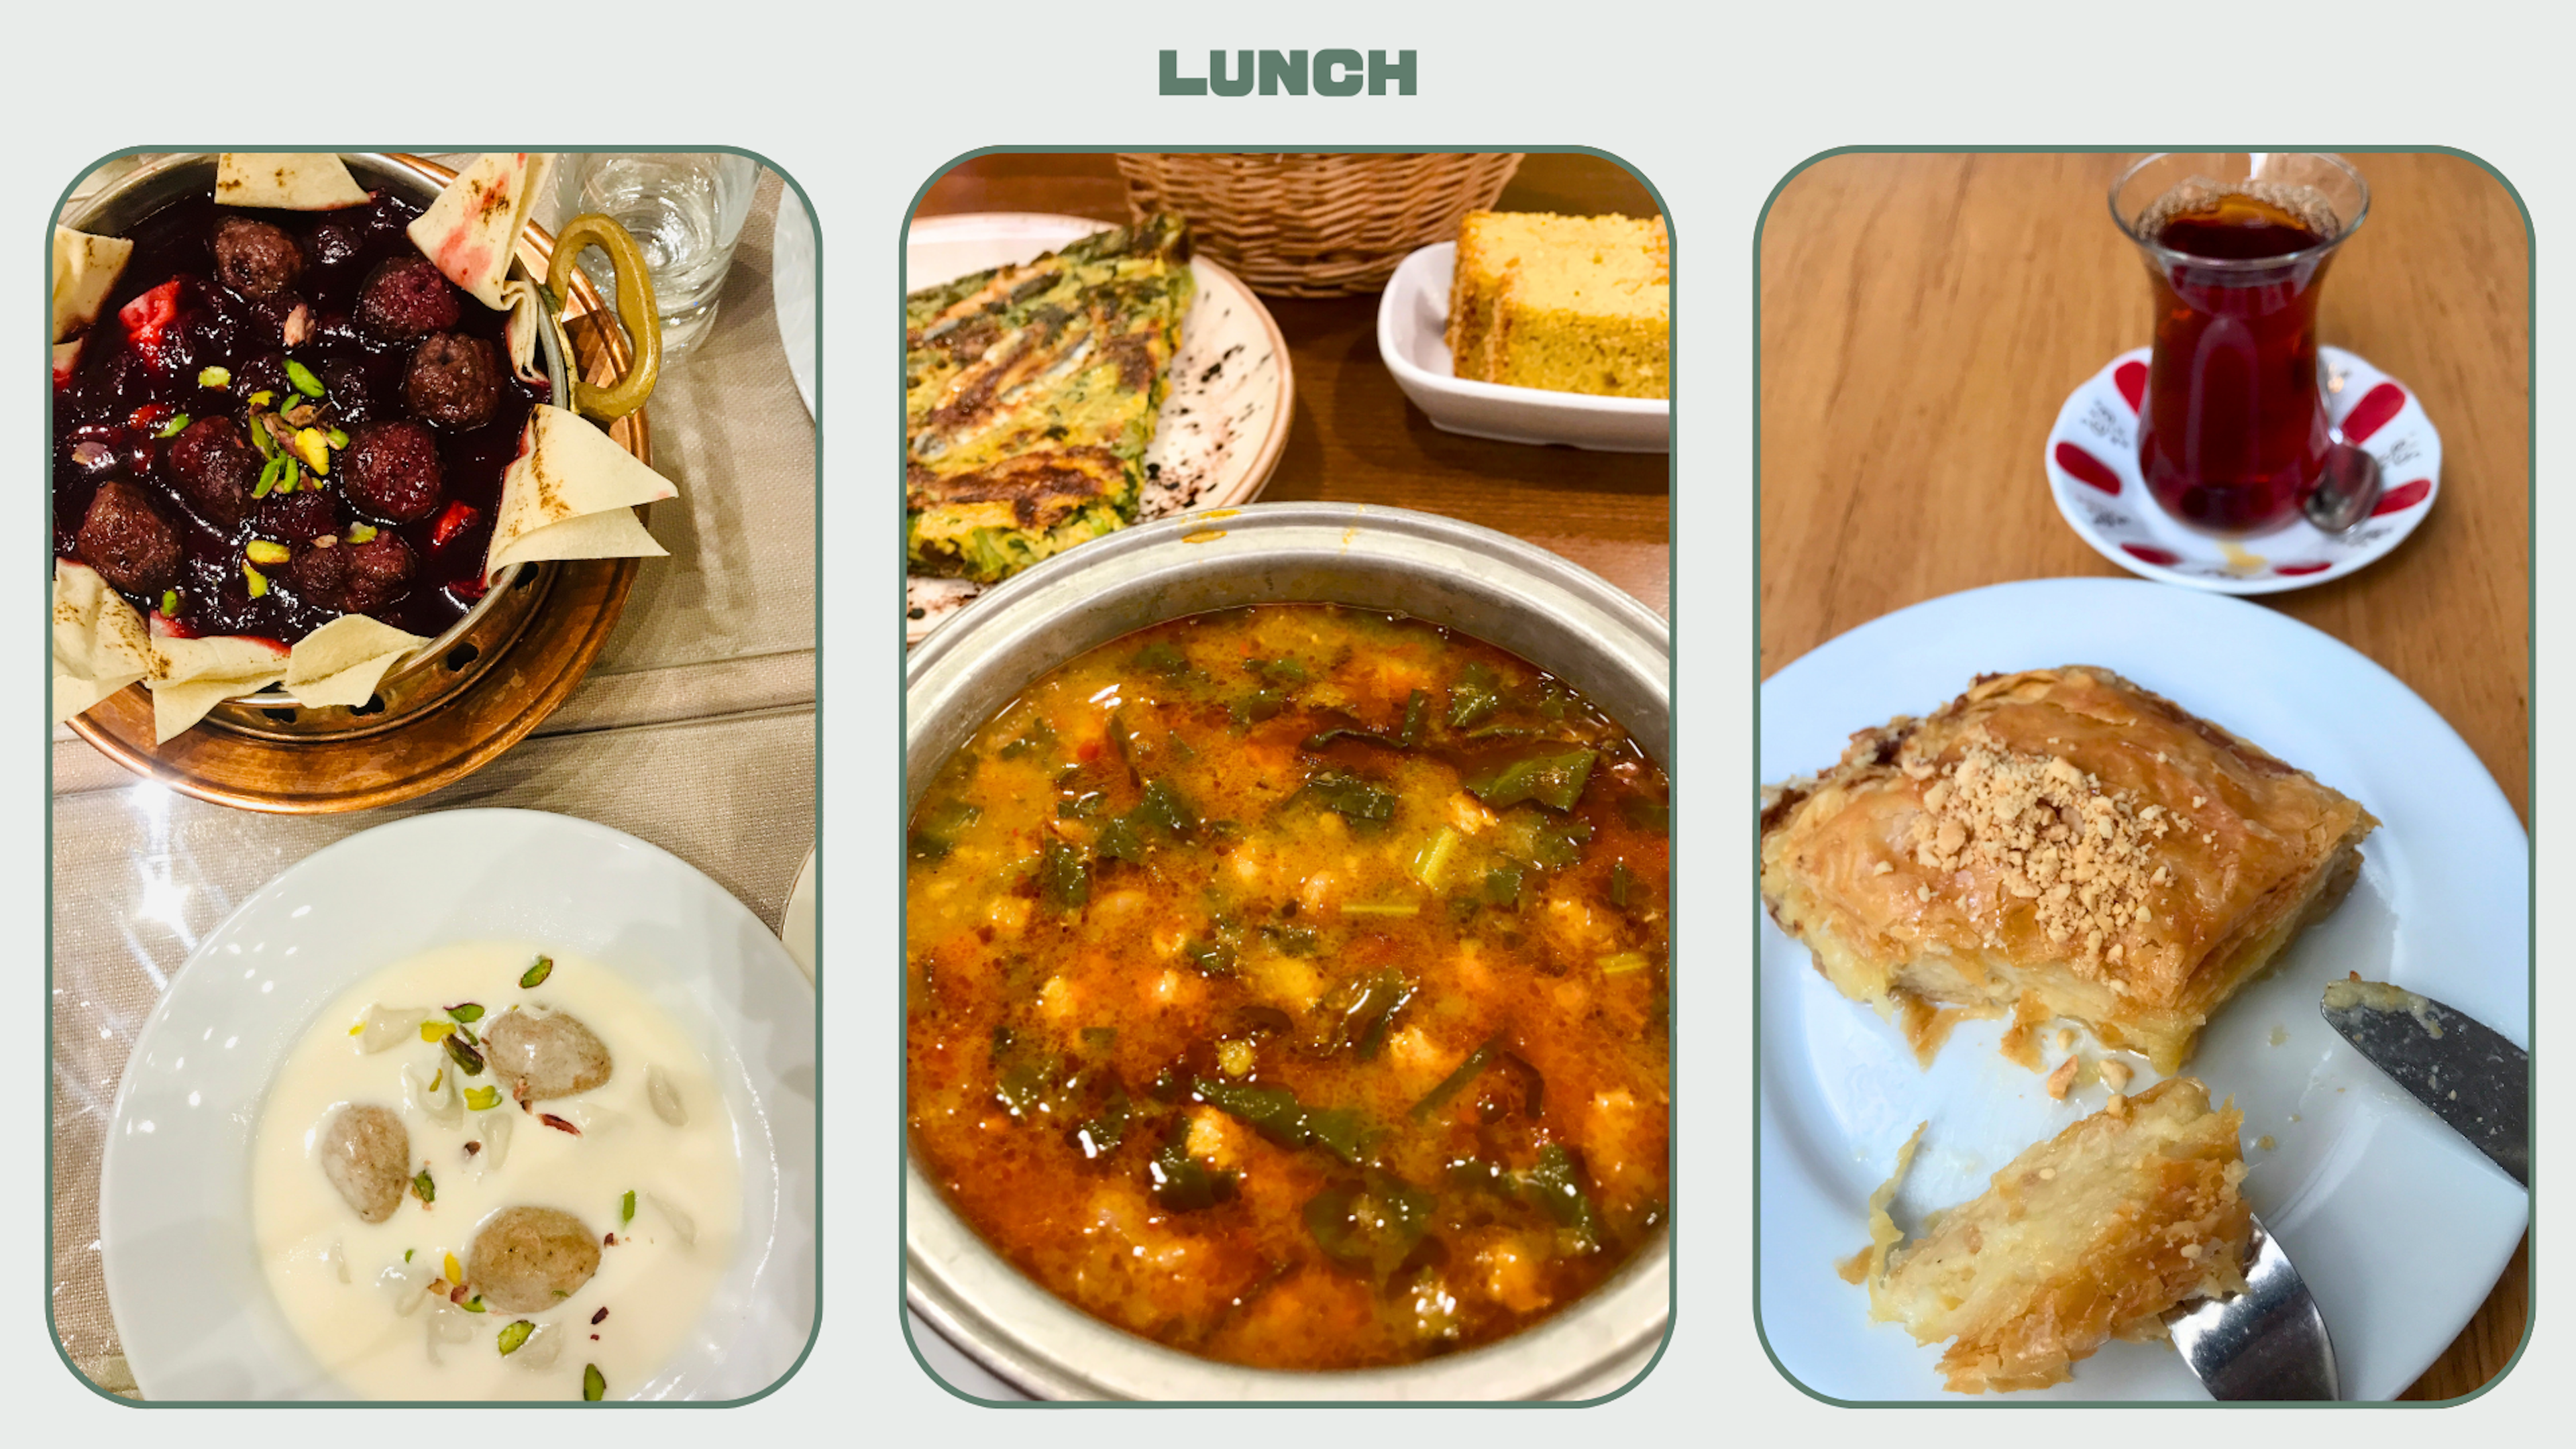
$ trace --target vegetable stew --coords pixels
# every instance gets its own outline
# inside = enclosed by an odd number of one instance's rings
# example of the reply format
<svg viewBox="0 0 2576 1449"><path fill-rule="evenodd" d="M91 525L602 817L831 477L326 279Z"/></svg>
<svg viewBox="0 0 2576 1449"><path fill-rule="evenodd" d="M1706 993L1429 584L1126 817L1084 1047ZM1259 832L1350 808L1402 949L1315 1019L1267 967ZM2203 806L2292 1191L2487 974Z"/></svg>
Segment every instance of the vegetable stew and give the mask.
<svg viewBox="0 0 2576 1449"><path fill-rule="evenodd" d="M1669 800L1665 778L1620 728L1563 683L1484 643L1413 619L1300 603L1258 606L1170 621L1101 646L1039 680L949 760L923 797L907 836L908 1110L917 1161L969 1224L1033 1279L1092 1315L1180 1350L1261 1368L1338 1369L1400 1364L1502 1338L1543 1319L1594 1289L1664 1229L1668 1191Z"/></svg>

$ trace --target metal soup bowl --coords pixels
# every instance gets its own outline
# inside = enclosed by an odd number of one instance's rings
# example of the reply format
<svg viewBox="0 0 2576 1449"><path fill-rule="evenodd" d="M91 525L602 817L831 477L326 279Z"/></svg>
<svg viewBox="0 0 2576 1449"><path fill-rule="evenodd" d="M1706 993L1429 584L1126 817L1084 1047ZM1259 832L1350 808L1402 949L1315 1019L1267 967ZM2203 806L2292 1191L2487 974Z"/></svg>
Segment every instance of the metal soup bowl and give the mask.
<svg viewBox="0 0 2576 1449"><path fill-rule="evenodd" d="M1283 503L1191 514L1142 524L1043 563L981 598L912 654L907 671L906 818L943 763L1034 680L1092 648L1159 621L1255 603L1333 603L1406 614L1493 643L1569 683L1621 724L1658 767L1670 772L1670 633L1663 619L1603 580L1552 554L1500 533L1430 514L1345 504ZM905 1196L907 1301L940 1331L1000 1376L1043 1398L1220 1402L1309 1401L1471 1401L1598 1398L1633 1380L1661 1347L1671 1309L1670 1241L1662 1237L1584 1298L1530 1329L1486 1346L1393 1368L1297 1373L1241 1367L1172 1351L1081 1312L1022 1275L966 1225L908 1155Z"/></svg>
<svg viewBox="0 0 2576 1449"><path fill-rule="evenodd" d="M380 731L458 691L506 649L544 598L547 569L513 563L494 576L485 595L445 631L395 664L378 684L384 708L358 716L345 709L306 709L280 688L230 700L212 716L244 732L287 738L320 734L344 735ZM97 235L124 236L160 208L186 197L212 195L217 169L215 153L161 155L68 208L63 224ZM343 153L339 156L357 183L371 191L387 190L424 206L434 201L451 176L448 170L403 154ZM551 401L569 406L567 348L547 290L540 285L539 360L548 379ZM524 255L513 259L512 276L533 282Z"/></svg>

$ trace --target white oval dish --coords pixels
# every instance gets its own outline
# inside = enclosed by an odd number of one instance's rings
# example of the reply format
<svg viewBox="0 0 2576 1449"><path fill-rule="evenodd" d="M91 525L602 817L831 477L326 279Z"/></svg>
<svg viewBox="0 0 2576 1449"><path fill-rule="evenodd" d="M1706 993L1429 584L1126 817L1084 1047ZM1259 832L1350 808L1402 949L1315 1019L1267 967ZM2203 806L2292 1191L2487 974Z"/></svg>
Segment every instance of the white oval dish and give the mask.
<svg viewBox="0 0 2576 1449"><path fill-rule="evenodd" d="M2323 983L2348 971L2428 993L2524 1044L2530 1031L2529 838L2500 790L2462 739L2403 683L2349 647L2264 607L2125 579L2056 579L2006 584L1931 600L1860 626L1790 664L1760 686L1759 777L1771 783L1831 766L1855 729L1938 708L1983 673L2084 662L2114 669L2353 796L2380 818L2352 894L2210 1024L2186 1070L2245 1111L2246 1197L2301 1270L2327 1319L2348 1399L2392 1399L2426 1369L2483 1303L2528 1223L2528 1195L2481 1154L2343 1044L2319 1014ZM2106 1100L2098 1083L2051 1102L2040 1076L2000 1057L1998 1021L1962 1023L1927 1071L1891 1025L1838 993L1766 916L1759 932L1759 1322L1771 1354L1809 1391L1843 1401L1993 1402L1944 1393L1935 1364L1942 1346L1917 1346L1900 1325L1871 1323L1867 1294L1837 1277L1836 1265L1868 1244L1867 1201L1916 1123L1930 1122L1895 1214L1901 1226L1982 1192L1992 1171ZM2165 1344L2114 1342L2076 1366L2072 1381L1999 1402L2206 1400L2180 1358Z"/></svg>
<svg viewBox="0 0 2576 1449"><path fill-rule="evenodd" d="M1206 257L1190 262L1197 287L1169 373L1171 385L1144 456L1148 476L1139 505L1139 522L1197 509L1236 506L1256 499L1284 452L1295 389L1286 343L1269 311L1239 278ZM1075 216L1040 213L967 213L914 218L907 228L904 287L915 292L970 273L1029 260L1105 229L1108 224ZM918 643L984 590L969 580L907 575L907 643Z"/></svg>
<svg viewBox="0 0 2576 1449"><path fill-rule="evenodd" d="M381 967L451 943L505 938L547 941L613 966L695 1035L737 1137L742 1171L740 1236L730 1265L679 1351L646 1384L616 1387L619 1398L726 1401L768 1389L798 1361L813 1333L816 1304L816 1019L812 988L763 923L713 881L667 852L602 826L536 811L464 810L413 817L350 837L303 860L260 889L197 946L140 1032L109 1124L100 1186L100 1239L108 1298L137 1384L150 1401L343 1399L348 1393L319 1368L278 1308L250 1242L251 1138L277 1065L334 998Z"/></svg>
<svg viewBox="0 0 2576 1449"><path fill-rule="evenodd" d="M2441 440L2414 393L2354 354L2332 346L2320 349L2329 424L2375 457L2383 468L2384 492L2371 517L2345 535L2329 535L2299 517L2271 533L2226 543L2190 529L2172 517L2146 489L2138 459L2137 419L2152 349L2141 347L2120 355L2071 393L2047 439L2043 462L2057 506L2071 528L2103 557L2143 577L2225 594L2256 595L2302 588L2353 573L2396 548L2427 516L2440 488Z"/></svg>
<svg viewBox="0 0 2576 1449"><path fill-rule="evenodd" d="M1445 336L1456 251L1455 242L1440 242L1413 252L1400 264L1381 296L1377 320L1377 348L1401 390L1441 431L1523 444L1561 444L1594 451L1669 452L1671 445L1670 400L1600 396L1503 385L1457 378Z"/></svg>

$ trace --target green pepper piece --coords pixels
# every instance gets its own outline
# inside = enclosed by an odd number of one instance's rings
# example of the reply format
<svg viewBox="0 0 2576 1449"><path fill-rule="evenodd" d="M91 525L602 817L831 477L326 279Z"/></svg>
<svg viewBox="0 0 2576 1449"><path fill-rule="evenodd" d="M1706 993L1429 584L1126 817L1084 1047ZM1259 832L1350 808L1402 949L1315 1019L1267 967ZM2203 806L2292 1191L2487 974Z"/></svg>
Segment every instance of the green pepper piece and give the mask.
<svg viewBox="0 0 2576 1449"><path fill-rule="evenodd" d="M1359 1164L1363 1125L1357 1113L1349 1109L1309 1110L1290 1089L1194 1078L1191 1090L1205 1102L1242 1121L1276 1143L1293 1148L1319 1146L1352 1165Z"/></svg>
<svg viewBox="0 0 2576 1449"><path fill-rule="evenodd" d="M1400 1267L1429 1230L1437 1198L1383 1171L1371 1170L1362 1182L1334 1184L1308 1201L1302 1213L1307 1228L1326 1255L1344 1266L1365 1271L1382 1281Z"/></svg>
<svg viewBox="0 0 2576 1449"><path fill-rule="evenodd" d="M1428 694L1426 690L1416 689L1409 694L1404 720L1397 737L1400 746L1409 749L1420 746L1427 726Z"/></svg>
<svg viewBox="0 0 2576 1449"><path fill-rule="evenodd" d="M1395 794L1365 779L1337 771L1326 770L1310 776L1305 789L1323 808L1356 820L1383 821L1392 819L1398 802Z"/></svg>
<svg viewBox="0 0 2576 1449"><path fill-rule="evenodd" d="M1039 874L1042 894L1048 904L1060 910L1077 910L1087 905L1090 893L1089 865L1082 852L1066 842L1050 837L1043 847Z"/></svg>
<svg viewBox="0 0 2576 1449"><path fill-rule="evenodd" d="M1200 975L1213 978L1224 978L1234 976L1238 958L1236 948L1222 940L1196 940L1183 946L1182 955Z"/></svg>
<svg viewBox="0 0 2576 1449"><path fill-rule="evenodd" d="M1632 877L1624 861L1614 863L1609 880L1609 898L1614 906L1624 911L1630 903Z"/></svg>
<svg viewBox="0 0 2576 1449"><path fill-rule="evenodd" d="M1517 908L1524 874L1521 868L1515 865L1501 865L1489 870L1483 883L1482 896L1487 903L1506 908Z"/></svg>
<svg viewBox="0 0 2576 1449"><path fill-rule="evenodd" d="M1464 729L1480 723L1491 716L1500 706L1499 681L1490 666L1475 664L1463 671L1460 680L1450 688L1447 722L1452 729Z"/></svg>
<svg viewBox="0 0 2576 1449"><path fill-rule="evenodd" d="M911 859L926 863L944 859L953 849L959 836L980 818L980 807L953 796L926 802L917 813L907 834L907 851Z"/></svg>
<svg viewBox="0 0 2576 1449"><path fill-rule="evenodd" d="M1537 1165L1519 1175L1524 1196L1544 1208L1560 1226L1571 1231L1583 1251L1594 1252L1600 1247L1598 1215L1591 1199L1584 1190L1572 1159L1563 1147L1552 1142L1542 1149Z"/></svg>
<svg viewBox="0 0 2576 1449"><path fill-rule="evenodd" d="M1318 934L1313 928L1298 926L1266 926L1261 928L1262 934L1279 953L1293 957L1303 957L1313 955L1319 944Z"/></svg>
<svg viewBox="0 0 2576 1449"><path fill-rule="evenodd" d="M1201 822L1202 818L1177 788L1166 779L1158 778L1147 783L1138 807L1128 815L1130 820L1155 827L1174 838L1186 838Z"/></svg>
<svg viewBox="0 0 2576 1449"><path fill-rule="evenodd" d="M1122 1142L1130 1120L1131 1102L1124 1085L1113 1076L1109 1093L1100 1111L1078 1124L1073 1130L1073 1139L1088 1159L1095 1159L1117 1148Z"/></svg>
<svg viewBox="0 0 2576 1449"><path fill-rule="evenodd" d="M1200 1211L1232 1198L1236 1190L1236 1174L1209 1170L1186 1152L1187 1117L1178 1117L1162 1145L1149 1161L1150 1189L1158 1206L1170 1211Z"/></svg>
<svg viewBox="0 0 2576 1449"><path fill-rule="evenodd" d="M1668 804L1643 795L1631 794L1623 797L1620 808L1624 818L1635 828L1653 835L1669 836L1671 811Z"/></svg>
<svg viewBox="0 0 2576 1449"><path fill-rule="evenodd" d="M1169 678L1176 678L1189 672L1190 667L1186 656L1175 646L1167 641L1156 640L1141 648L1130 662L1134 667Z"/></svg>
<svg viewBox="0 0 2576 1449"><path fill-rule="evenodd" d="M1528 751L1482 764L1462 777L1463 786L1496 811L1532 799L1560 812L1572 809L1582 793L1599 752L1588 748L1542 745Z"/></svg>
<svg viewBox="0 0 2576 1449"><path fill-rule="evenodd" d="M1102 858L1119 860L1141 865L1147 860L1147 847L1125 817L1112 819L1103 825L1095 841L1095 850Z"/></svg>
<svg viewBox="0 0 2576 1449"><path fill-rule="evenodd" d="M1372 1060L1382 1046L1394 1017L1413 996L1417 987L1399 971L1389 967L1375 975L1344 982L1326 995L1321 1007L1332 1020L1328 1050L1353 1049L1360 1060Z"/></svg>
<svg viewBox="0 0 2576 1449"><path fill-rule="evenodd" d="M1581 858L1581 845L1593 839L1594 829L1589 820L1578 817L1552 817L1540 822L1532 834L1532 856L1541 865L1552 867L1570 866Z"/></svg>
<svg viewBox="0 0 2576 1449"><path fill-rule="evenodd" d="M1502 1039L1498 1035L1483 1043L1455 1070L1438 1084L1411 1108L1410 1115L1415 1121L1425 1120L1429 1114L1444 1105L1482 1074L1491 1061Z"/></svg>
<svg viewBox="0 0 2576 1449"><path fill-rule="evenodd" d="M1097 816L1106 798L1103 791L1088 791L1067 799L1060 800L1057 807L1057 818L1072 819L1085 819Z"/></svg>
<svg viewBox="0 0 2576 1449"><path fill-rule="evenodd" d="M1048 721L1042 716L1037 716L1021 735L1000 747L996 754L1002 759L1016 759L1045 751L1056 742L1056 735Z"/></svg>

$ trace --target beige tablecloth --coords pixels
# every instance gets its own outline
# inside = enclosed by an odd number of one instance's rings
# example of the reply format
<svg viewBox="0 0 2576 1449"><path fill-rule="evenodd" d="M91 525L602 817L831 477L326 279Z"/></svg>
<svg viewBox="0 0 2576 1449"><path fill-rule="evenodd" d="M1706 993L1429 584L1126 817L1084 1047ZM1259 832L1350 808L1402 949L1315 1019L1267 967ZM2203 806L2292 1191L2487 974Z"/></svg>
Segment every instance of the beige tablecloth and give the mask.
<svg viewBox="0 0 2576 1449"><path fill-rule="evenodd" d="M764 169L710 337L665 371L649 407L655 467L680 485L680 500L654 508L651 529L673 557L647 561L615 633L586 681L537 734L470 778L401 807L323 817L275 818L210 806L142 783L63 729L53 744L51 1307L55 1330L68 1356L104 1388L130 1390L101 1276L96 1197L105 1126L136 1033L196 943L240 901L286 867L340 838L413 813L462 807L509 806L577 815L641 837L689 861L774 924L815 837L817 596L815 431L787 368L771 293L772 245L781 181Z"/></svg>

